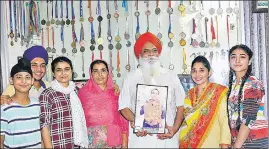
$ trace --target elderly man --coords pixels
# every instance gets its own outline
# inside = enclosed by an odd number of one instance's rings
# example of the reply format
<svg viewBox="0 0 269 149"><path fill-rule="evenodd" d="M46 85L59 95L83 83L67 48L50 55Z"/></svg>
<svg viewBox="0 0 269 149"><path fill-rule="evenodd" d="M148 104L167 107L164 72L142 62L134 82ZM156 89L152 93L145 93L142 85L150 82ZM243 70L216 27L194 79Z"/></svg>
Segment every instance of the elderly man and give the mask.
<svg viewBox="0 0 269 149"><path fill-rule="evenodd" d="M23 57L31 62L31 67L33 74L34 79L34 83L30 90L29 95L30 97L39 98L39 96L44 89L50 86L48 82L42 79L46 73L46 66L48 63L48 54L46 50L41 46L32 46L32 47L28 49L24 52ZM9 102L10 98L8 98L12 96L15 94L15 90L13 85L11 83L2 94L1 99L1 104L8 102Z"/></svg>
<svg viewBox="0 0 269 149"><path fill-rule="evenodd" d="M120 94L119 101L119 109L124 117L130 122L129 139L129 148L179 148L179 135L178 131L181 124L183 120L183 104L185 93L183 88L176 74L169 70L161 67L159 57L162 50L162 46L160 40L156 36L149 32L141 35L136 42L134 48L134 52L136 56L139 61L140 67L133 71L129 73L126 77L123 82L123 86ZM136 88L137 84L144 84L155 85L168 86L168 98L167 103L166 122L166 126L167 130L165 134L158 134L160 135L152 134L148 135L147 132L142 130L135 134L132 132L134 126L136 95Z"/></svg>

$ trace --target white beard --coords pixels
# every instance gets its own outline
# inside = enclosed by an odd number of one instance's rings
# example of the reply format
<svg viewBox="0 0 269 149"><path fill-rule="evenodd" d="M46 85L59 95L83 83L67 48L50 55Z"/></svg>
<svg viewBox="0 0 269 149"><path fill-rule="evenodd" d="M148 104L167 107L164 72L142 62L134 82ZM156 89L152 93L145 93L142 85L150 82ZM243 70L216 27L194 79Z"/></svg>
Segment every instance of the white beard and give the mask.
<svg viewBox="0 0 269 149"><path fill-rule="evenodd" d="M144 77L144 83L147 84L152 84L152 81L151 81L153 77L158 76L160 74L160 70L161 66L160 63L161 63L158 57L142 58L140 57L139 61L141 69L142 69L143 79Z"/></svg>

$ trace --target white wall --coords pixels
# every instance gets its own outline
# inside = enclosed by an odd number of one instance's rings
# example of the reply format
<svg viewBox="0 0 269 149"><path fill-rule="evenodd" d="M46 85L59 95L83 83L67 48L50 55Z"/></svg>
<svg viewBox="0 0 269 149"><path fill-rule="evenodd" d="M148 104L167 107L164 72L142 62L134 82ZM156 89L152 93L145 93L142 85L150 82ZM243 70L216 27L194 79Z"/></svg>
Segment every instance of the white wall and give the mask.
<svg viewBox="0 0 269 149"><path fill-rule="evenodd" d="M182 48L179 44L180 39L179 34L181 31L180 22L184 24L184 31L187 35L186 39L187 43L185 49L187 56L188 73L189 73L191 62L194 57L190 57L194 52L196 53L201 52L202 55L206 51L206 57L209 57L210 50L214 52L213 65L214 73L213 78L216 82L223 83L228 72L227 51L229 48L227 40L226 23L226 9L228 6L228 1L221 1L221 5L223 9L223 16L218 16L219 24L219 41L222 47L218 48L194 48L190 45L190 41L192 29L192 18L196 16L200 11L200 1L192 1L196 4L197 12L186 12L186 17L181 17L177 8L180 2L181 1L172 1L172 5L174 12L172 15L172 32L176 35L172 40L174 44L172 51L172 59L170 56L170 48L167 46L169 39L167 35L168 27L168 15L166 11L168 5L168 1L160 1L159 6L162 10L160 14L161 24L161 32L163 36L162 40L163 44L163 49L161 57L162 63L165 68L169 68L169 64L171 58L175 66L174 70L177 74L181 74L183 72L182 65L183 58L182 53ZM77 45L78 52L73 57L71 45L72 40L71 35L71 26L64 28L65 40L65 47L67 50L68 56L74 63L75 72L77 72L79 77L75 79L82 79L81 56L81 52L79 52L79 42ZM123 1L118 1L118 5L120 17L119 19L120 29L121 43L123 47L121 50L121 76L125 76L127 72L125 68L127 52L125 44L126 44L126 40L124 39L125 25L124 8L121 6ZM135 1L129 1L129 29L131 36L131 41L132 45L130 48L130 55L131 69L135 69L137 65L136 59L133 53L133 46L135 41L136 17L134 16L135 8ZM102 36L105 42L104 43L103 58L109 62L109 51L107 48L108 43L107 39L107 33L106 2L101 0L101 7L103 19L102 24ZM86 21L84 23L85 39L87 42L86 50L84 53L86 78L89 78L88 70L91 60L91 52L89 48L90 44L90 23ZM17 61L17 56L21 56L26 48L25 46L21 47L19 40L12 48L9 44L9 62L11 68ZM149 1L151 14L149 17L150 31L157 34L157 16L154 12L156 5L156 1ZM140 23L140 33L146 32L146 17L145 13L146 9L146 5L143 1L139 1L139 7L140 15L139 19ZM212 7L216 9L218 8L218 1L203 1L206 15L209 19L208 26L208 39L211 43L210 22L211 17L208 13L208 9ZM54 55L50 53L54 58L57 56L62 55L61 51L62 47L60 36L60 27L55 28L55 47L58 51ZM79 20L79 1L74 1L74 5L76 17L76 22L75 27L78 40L79 38L80 25ZM230 31L230 47L236 44L236 28L235 15L232 14L229 21L235 25L235 30ZM95 32L97 37L98 24L97 20L96 11L97 1L92 1L92 9L95 20L94 25ZM46 17L46 1L40 1L41 15L41 20ZM113 42L111 43L115 46L114 38L116 35L116 21L114 17L111 19ZM83 0L83 8L84 18L88 18L89 16L88 2ZM227 55L223 61L220 57L216 57L217 51L220 55L223 48ZM200 24L197 18L197 32L204 32L204 18L202 19L202 30L199 28ZM117 59L116 54L116 50L114 47L113 52L113 66L116 68ZM116 77L116 69L114 71L114 78L117 82L117 84L121 85L123 77L119 78ZM110 1L110 12L113 16L114 12L114 1ZM44 30L44 47L47 48L47 39L46 30ZM244 32L241 32L241 27L239 27L239 41L241 44L241 36ZM71 2L69 2L69 18L71 18ZM99 59L99 51L95 49L95 57ZM215 12L213 16L215 31L216 32ZM233 9L236 1L231 1L230 4ZM66 13L65 5L65 1L63 1L64 11L64 18ZM184 1L184 5L187 7L190 1ZM34 43L41 45L41 41L38 40ZM60 15L60 7L59 5L60 1L58 1L59 10L59 17ZM47 75L47 79L50 80L51 75ZM52 47L52 41L50 41L50 47Z"/></svg>

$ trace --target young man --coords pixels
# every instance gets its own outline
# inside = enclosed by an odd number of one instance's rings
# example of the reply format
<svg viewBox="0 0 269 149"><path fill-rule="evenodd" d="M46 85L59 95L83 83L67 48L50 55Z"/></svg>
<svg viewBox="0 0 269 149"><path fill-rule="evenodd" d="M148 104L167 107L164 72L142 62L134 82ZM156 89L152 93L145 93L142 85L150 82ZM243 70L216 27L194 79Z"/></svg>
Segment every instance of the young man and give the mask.
<svg viewBox="0 0 269 149"><path fill-rule="evenodd" d="M29 92L29 96L32 97L38 98L42 91L46 88L50 86L48 82L44 80L42 80L44 76L46 73L46 67L48 63L48 54L44 47L40 46L32 46L32 47L28 49L24 52L23 57L31 62L31 69L33 73L34 83ZM9 97L13 96L15 94L15 90L13 85L10 84L2 94L1 99L1 104L3 104L3 103L11 100ZM5 95L7 96L2 96Z"/></svg>
<svg viewBox="0 0 269 149"><path fill-rule="evenodd" d="M38 98L29 97L29 91L34 82L34 80L31 69L30 62L22 57L16 65L12 67L10 75L11 75L10 80L10 84L14 85L15 94L9 98L12 98L12 103L9 105L1 105L1 117L0 121L1 127L0 126L1 137L0 148L41 148L41 135L39 117L40 111L40 107L39 103Z"/></svg>
<svg viewBox="0 0 269 149"><path fill-rule="evenodd" d="M149 32L141 35L136 42L134 47L134 51L136 56L139 61L140 67L137 69L129 73L124 80L122 89L120 94L119 101L119 109L123 115L130 123L131 127L129 131L129 143L128 147L133 148L178 148L179 144L179 135L178 130L183 120L183 104L185 93L183 88L176 74L169 70L161 67L159 57L162 50L161 42L156 36ZM134 118L136 98L136 84L146 84L155 85L168 86L168 96L166 117L167 129L167 133L163 134L155 135L147 135L147 132L143 130L133 135Z"/></svg>

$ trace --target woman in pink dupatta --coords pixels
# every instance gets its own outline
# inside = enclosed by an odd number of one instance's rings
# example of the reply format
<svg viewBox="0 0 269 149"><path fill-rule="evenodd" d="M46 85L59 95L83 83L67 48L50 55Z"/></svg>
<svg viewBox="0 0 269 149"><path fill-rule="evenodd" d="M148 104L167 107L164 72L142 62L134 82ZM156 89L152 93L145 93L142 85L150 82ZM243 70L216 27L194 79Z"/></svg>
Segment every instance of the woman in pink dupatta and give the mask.
<svg viewBox="0 0 269 149"><path fill-rule="evenodd" d="M89 144L89 148L107 148L127 147L128 141L127 137L128 131L128 122L123 118L118 110L118 95L114 94L112 75L111 71L109 70L106 62L102 60L96 60L91 63L90 70L90 78L85 85L79 90L78 95L81 101L85 114L88 131Z"/></svg>

